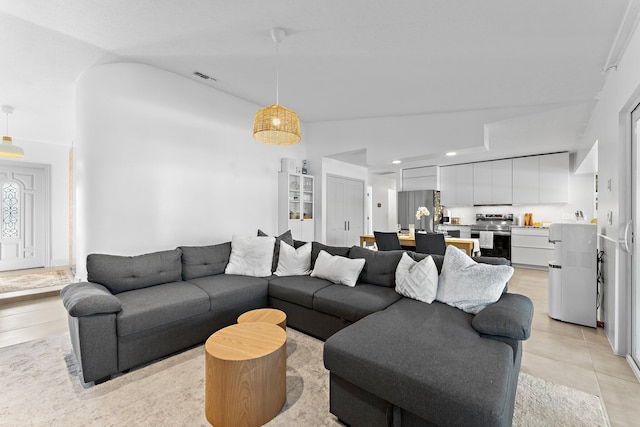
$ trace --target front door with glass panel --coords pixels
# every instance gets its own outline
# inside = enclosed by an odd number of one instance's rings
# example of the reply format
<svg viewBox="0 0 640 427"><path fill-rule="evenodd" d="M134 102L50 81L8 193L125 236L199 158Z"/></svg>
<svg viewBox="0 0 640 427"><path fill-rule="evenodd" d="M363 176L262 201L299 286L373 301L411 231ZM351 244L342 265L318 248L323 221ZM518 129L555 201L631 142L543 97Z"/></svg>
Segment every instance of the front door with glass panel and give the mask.
<svg viewBox="0 0 640 427"><path fill-rule="evenodd" d="M0 166L0 271L44 267L46 258L46 200L47 194L45 168L20 166L15 166L2 162Z"/></svg>

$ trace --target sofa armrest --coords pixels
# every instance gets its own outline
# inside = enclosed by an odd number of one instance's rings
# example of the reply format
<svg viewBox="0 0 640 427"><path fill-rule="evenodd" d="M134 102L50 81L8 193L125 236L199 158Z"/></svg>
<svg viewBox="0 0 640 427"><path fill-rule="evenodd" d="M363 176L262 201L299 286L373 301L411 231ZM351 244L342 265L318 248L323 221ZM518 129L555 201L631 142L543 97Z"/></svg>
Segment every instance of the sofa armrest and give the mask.
<svg viewBox="0 0 640 427"><path fill-rule="evenodd" d="M80 317L101 314L118 313L121 309L121 304L118 298L103 286L95 283L86 282L74 283L69 285L62 289L61 294L64 305L71 317Z"/></svg>
<svg viewBox="0 0 640 427"><path fill-rule="evenodd" d="M532 301L524 295L504 293L497 302L486 307L476 314L472 321L472 325L474 329L482 334L505 337L517 340L525 340L529 338L531 330L531 325L534 311Z"/></svg>

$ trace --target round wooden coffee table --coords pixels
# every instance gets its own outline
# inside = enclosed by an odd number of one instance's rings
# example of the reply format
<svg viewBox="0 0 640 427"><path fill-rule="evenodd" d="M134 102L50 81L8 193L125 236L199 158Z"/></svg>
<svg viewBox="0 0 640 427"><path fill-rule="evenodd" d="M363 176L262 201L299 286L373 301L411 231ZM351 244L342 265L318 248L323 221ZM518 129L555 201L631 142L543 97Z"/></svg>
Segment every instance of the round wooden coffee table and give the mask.
<svg viewBox="0 0 640 427"><path fill-rule="evenodd" d="M280 327L274 324L253 322L231 325L216 332L207 339L205 346L206 353L205 392L205 414L208 421L216 427L237 426L261 426L276 416L284 405L286 398L286 332Z"/></svg>
<svg viewBox="0 0 640 427"><path fill-rule="evenodd" d="M284 329L286 332L286 322L287 318L286 314L282 311L277 309L267 308L257 309L246 312L239 316L237 320L238 323L259 322L269 323L277 325Z"/></svg>

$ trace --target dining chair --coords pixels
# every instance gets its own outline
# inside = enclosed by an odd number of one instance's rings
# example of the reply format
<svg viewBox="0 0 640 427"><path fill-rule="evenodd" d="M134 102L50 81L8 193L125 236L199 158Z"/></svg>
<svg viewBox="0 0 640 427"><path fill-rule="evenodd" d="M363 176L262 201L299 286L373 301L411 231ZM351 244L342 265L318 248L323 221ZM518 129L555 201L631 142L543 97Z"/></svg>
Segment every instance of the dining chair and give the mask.
<svg viewBox="0 0 640 427"><path fill-rule="evenodd" d="M428 254L445 255L446 249L445 239L443 234L437 233L415 233L416 248L416 252L421 253Z"/></svg>
<svg viewBox="0 0 640 427"><path fill-rule="evenodd" d="M374 231L374 234L377 247L379 251L402 250L398 236L396 232L384 232Z"/></svg>

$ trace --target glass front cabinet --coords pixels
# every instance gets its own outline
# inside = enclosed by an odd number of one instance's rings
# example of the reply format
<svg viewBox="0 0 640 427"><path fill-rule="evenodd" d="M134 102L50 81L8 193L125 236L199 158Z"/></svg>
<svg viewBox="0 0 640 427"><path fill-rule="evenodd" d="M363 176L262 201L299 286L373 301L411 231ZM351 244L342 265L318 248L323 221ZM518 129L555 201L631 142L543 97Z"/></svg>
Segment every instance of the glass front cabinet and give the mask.
<svg viewBox="0 0 640 427"><path fill-rule="evenodd" d="M279 172L279 181L278 230L280 234L290 229L295 240L309 242L314 240L314 177L308 175L283 172Z"/></svg>

